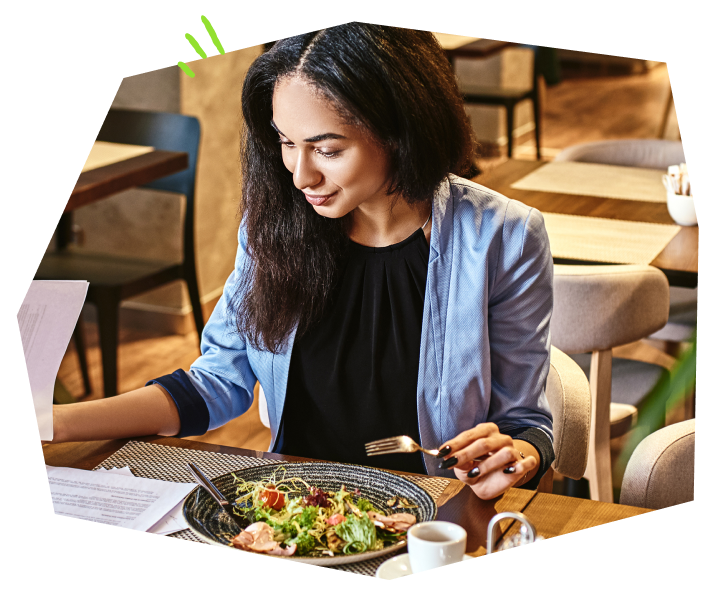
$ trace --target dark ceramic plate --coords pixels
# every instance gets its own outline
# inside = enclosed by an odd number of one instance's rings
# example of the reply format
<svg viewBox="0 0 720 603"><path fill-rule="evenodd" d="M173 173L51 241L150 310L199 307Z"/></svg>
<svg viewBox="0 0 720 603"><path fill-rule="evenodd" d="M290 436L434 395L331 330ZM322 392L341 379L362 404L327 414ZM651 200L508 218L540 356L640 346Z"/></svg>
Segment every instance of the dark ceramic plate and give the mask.
<svg viewBox="0 0 720 603"><path fill-rule="evenodd" d="M343 484L349 490L359 489L362 497L368 499L377 509L388 514L396 512L388 508L387 501L395 496L402 496L418 508L398 510L414 514L419 522L435 520L437 508L432 498L425 490L403 477L389 472L362 466L320 462L316 463L286 463L267 465L235 471L211 480L228 500L235 500L237 484L232 474L247 481L267 479L282 466L286 471L282 477L300 477L310 485L328 491L338 491ZM220 507L204 489L198 487L186 497L183 507L183 514L191 530L201 538L209 543L228 546L237 531ZM403 549L406 543L402 541L387 545L384 549L331 557L280 557L318 565L329 566L363 561ZM302 490L301 495L309 494Z"/></svg>

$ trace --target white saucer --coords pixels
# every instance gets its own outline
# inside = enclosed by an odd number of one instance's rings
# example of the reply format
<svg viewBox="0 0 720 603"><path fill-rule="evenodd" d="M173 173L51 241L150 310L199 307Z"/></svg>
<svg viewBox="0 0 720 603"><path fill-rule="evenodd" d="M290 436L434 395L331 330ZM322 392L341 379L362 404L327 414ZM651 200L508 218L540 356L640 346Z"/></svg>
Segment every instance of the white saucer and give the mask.
<svg viewBox="0 0 720 603"><path fill-rule="evenodd" d="M409 558L409 554L405 553L387 560L380 565L376 571L376 577L383 579L393 579L411 575L413 573L410 566ZM468 555L463 555L463 562L474 558Z"/></svg>

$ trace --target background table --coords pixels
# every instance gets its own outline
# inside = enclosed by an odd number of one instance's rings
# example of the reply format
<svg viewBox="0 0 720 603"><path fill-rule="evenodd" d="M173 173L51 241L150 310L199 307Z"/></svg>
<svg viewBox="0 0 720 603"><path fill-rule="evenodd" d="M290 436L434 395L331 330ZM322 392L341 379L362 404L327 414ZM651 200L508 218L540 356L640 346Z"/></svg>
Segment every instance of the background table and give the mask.
<svg viewBox="0 0 720 603"><path fill-rule="evenodd" d="M473 180L510 198L518 200L543 212L663 224L674 224L665 204L626 200L515 189L510 186L523 177L546 163L542 161L530 161L511 159ZM681 228L679 232L652 261L650 265L658 268L664 272L672 286L697 287L698 259L698 226ZM558 263L590 263L571 260L556 258Z"/></svg>
<svg viewBox="0 0 720 603"><path fill-rule="evenodd" d="M467 553L472 556L483 556L486 551L487 524L495 514L505 511L525 512L535 525L539 534L549 537L647 512L647 510L547 494L539 494L533 490L511 489L502 496L490 501L483 501L476 497L469 487L456 480L451 480L438 499L438 520L450 521L463 526L468 532ZM43 448L46 465L92 470L124 446L130 440L107 441L83 443L45 444ZM292 462L300 462L313 460L265 452L234 448L175 438L150 436L133 440L186 449ZM498 533L498 543L505 535L515 533L519 527L511 520L504 520Z"/></svg>
<svg viewBox="0 0 720 603"><path fill-rule="evenodd" d="M433 32L452 65L456 57L471 58L487 58L496 54L505 49L515 45L514 43L467 36L462 36Z"/></svg>
<svg viewBox="0 0 720 603"><path fill-rule="evenodd" d="M138 156L84 172L80 176L69 199L64 212L69 212L94 202L100 199L133 187L141 186L160 178L182 171L188 167L188 153L155 150Z"/></svg>

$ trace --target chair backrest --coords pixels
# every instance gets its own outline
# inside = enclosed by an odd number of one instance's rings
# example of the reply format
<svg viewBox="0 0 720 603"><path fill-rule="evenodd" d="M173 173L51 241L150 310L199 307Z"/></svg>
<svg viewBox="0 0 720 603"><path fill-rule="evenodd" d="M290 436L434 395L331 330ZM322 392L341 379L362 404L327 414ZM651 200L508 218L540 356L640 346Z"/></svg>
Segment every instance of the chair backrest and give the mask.
<svg viewBox="0 0 720 603"><path fill-rule="evenodd" d="M266 397L263 388L258 383L258 406L260 421L265 427L270 428L270 424Z"/></svg>
<svg viewBox="0 0 720 603"><path fill-rule="evenodd" d="M566 148L555 157L554 161L571 161L659 169L665 170L669 165L676 165L686 162L681 142L655 139L620 139L600 141L576 145Z"/></svg>
<svg viewBox="0 0 720 603"><path fill-rule="evenodd" d="M175 174L153 181L142 187L182 194L186 197L186 207L183 231L183 243L185 263L191 262L194 266L194 203L196 171L200 138L200 125L197 118L181 114L120 109L110 109L97 137L99 141L147 146L151 146L158 150L184 152L188 154L188 168Z"/></svg>
<svg viewBox="0 0 720 603"><path fill-rule="evenodd" d="M590 435L592 399L589 384L584 371L568 356L553 346L551 352L550 369L546 386L546 394L553 418L553 427L555 460L552 466L557 473L573 479L581 479L585 472L588 458Z"/></svg>
<svg viewBox="0 0 720 603"><path fill-rule="evenodd" d="M637 341L657 331L667 323L669 312L669 284L664 274L658 269L648 266L624 265L600 266L554 265L554 306L551 321L552 344L569 354L603 350Z"/></svg>
<svg viewBox="0 0 720 603"><path fill-rule="evenodd" d="M694 496L695 420L692 419L663 428L646 437L633 452L628 464L623 479L620 498L621 504L653 509L657 509L692 501Z"/></svg>

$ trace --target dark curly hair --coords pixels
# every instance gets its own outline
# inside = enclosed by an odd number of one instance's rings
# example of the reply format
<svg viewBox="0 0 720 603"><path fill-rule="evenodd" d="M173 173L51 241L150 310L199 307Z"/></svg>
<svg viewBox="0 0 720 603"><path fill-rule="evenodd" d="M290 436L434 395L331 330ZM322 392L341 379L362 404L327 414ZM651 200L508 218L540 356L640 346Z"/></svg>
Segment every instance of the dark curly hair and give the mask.
<svg viewBox="0 0 720 603"><path fill-rule="evenodd" d="M466 176L471 166L476 145L453 72L441 47L430 32L359 23L350 23L278 41L252 64L245 79L242 94L244 125L241 159L243 180L241 206L250 262L242 275L231 306L237 328L255 348L277 352L286 342L296 324L298 337L320 317L329 299L347 243L350 216L334 219L319 216L293 183L292 174L284 167L278 136L272 125L272 100L276 83L284 77L299 76L327 98L344 118L360 126L387 151L391 176L387 194L399 194L410 203L430 201L442 180L450 173Z"/></svg>

